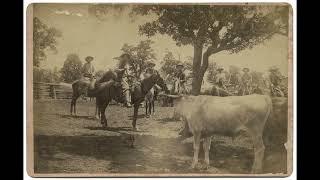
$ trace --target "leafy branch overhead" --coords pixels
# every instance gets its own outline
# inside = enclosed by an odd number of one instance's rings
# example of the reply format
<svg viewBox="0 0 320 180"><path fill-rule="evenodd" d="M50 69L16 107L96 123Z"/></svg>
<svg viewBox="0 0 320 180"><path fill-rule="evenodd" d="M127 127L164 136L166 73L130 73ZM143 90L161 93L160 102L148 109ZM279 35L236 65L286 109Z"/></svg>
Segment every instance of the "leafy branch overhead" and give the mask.
<svg viewBox="0 0 320 180"><path fill-rule="evenodd" d="M154 42L150 40L143 40L145 41L140 41L136 46L127 44L124 44L122 48L121 49L122 52L125 53L129 54L131 57L131 64L132 62L131 70L135 73L136 77L140 77L141 73L146 69L150 62L155 60L156 59L156 55L154 51L151 47ZM121 58L117 57L115 59L119 60Z"/></svg>
<svg viewBox="0 0 320 180"><path fill-rule="evenodd" d="M212 55L225 50L234 53L238 52L245 49L250 48L270 38L275 34L288 35L288 29L289 5L262 5L258 6L240 5L137 5L132 8L132 13L136 15L148 16L149 15L156 18L144 24L139 26L139 31L141 35L145 35L149 37L153 36L158 33L168 35L175 41L178 46L185 45L191 45L194 47L193 66L193 83L192 93L195 95L200 94L201 84L204 74L208 67L208 58Z"/></svg>
<svg viewBox="0 0 320 180"><path fill-rule="evenodd" d="M154 21L148 22L139 27L139 32L150 37L157 33L169 35L176 41L177 45L202 45L207 48L207 53L212 54L224 50L229 50L233 52L237 52L248 47L250 47L270 38L276 33L287 35L288 31L288 6L242 6L220 5L216 6L204 5L145 5L141 6L135 6L132 11L137 15L156 15L157 17Z"/></svg>
<svg viewBox="0 0 320 180"><path fill-rule="evenodd" d="M46 50L50 50L54 52L57 52L56 46L57 42L56 38L62 36L62 34L60 31L53 27L48 27L45 23L41 22L39 18L35 17L33 20L33 42L34 50L33 57L34 55L33 61L33 65L37 67L41 66L40 65L40 62L46 60L46 56L45 52Z"/></svg>

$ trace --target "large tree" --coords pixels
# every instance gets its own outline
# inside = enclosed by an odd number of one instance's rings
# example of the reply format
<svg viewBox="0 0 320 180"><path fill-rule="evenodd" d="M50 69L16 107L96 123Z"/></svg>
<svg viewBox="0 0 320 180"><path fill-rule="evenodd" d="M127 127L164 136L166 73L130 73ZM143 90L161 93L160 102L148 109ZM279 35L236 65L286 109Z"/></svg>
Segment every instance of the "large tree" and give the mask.
<svg viewBox="0 0 320 180"><path fill-rule="evenodd" d="M244 49L250 48L270 38L277 33L287 35L288 31L288 23L289 5L262 5L258 6L246 5L136 5L133 9L132 13L138 15L153 15L157 18L153 18L151 22L147 22L139 27L139 32L150 37L156 35L157 33L169 35L175 41L178 46L185 45L192 45L194 49L193 64L193 72L192 93L197 96L200 92L201 84L204 74L207 70L209 57L222 51L228 51L232 53L236 53Z"/></svg>
<svg viewBox="0 0 320 180"><path fill-rule="evenodd" d="M154 42L150 40L143 40L145 41L140 41L138 45L135 46L133 45L124 44L121 50L123 53L127 53L131 56L133 72L135 72L136 77L139 78L141 74L146 68L151 61L155 61L156 59L156 55L154 51L151 46ZM119 59L119 57L117 57L114 59Z"/></svg>
<svg viewBox="0 0 320 180"><path fill-rule="evenodd" d="M61 73L61 77L64 82L70 83L76 80L81 78L82 63L78 55L76 54L69 54L66 59L63 66L60 71Z"/></svg>
<svg viewBox="0 0 320 180"><path fill-rule="evenodd" d="M46 60L46 56L45 51L48 50L52 50L53 52L57 52L56 46L57 44L57 38L62 36L61 32L55 28L53 27L48 27L47 25L40 21L40 19L36 17L34 17L33 22L33 66L38 67L40 66L40 62Z"/></svg>

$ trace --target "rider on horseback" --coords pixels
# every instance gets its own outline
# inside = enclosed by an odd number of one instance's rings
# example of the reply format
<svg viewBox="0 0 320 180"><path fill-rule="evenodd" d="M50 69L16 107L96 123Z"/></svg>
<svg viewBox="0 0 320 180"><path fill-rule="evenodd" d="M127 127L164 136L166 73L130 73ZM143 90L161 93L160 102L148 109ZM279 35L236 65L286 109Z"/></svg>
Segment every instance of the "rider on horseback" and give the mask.
<svg viewBox="0 0 320 180"><path fill-rule="evenodd" d="M91 62L94 58L91 56L87 56L85 59L86 63L84 64L82 68L82 72L83 78L89 81L90 82L89 87L89 89L93 89L94 88L95 80L94 82L95 76L94 78L95 69L92 63ZM86 92L86 97L87 95L87 90Z"/></svg>

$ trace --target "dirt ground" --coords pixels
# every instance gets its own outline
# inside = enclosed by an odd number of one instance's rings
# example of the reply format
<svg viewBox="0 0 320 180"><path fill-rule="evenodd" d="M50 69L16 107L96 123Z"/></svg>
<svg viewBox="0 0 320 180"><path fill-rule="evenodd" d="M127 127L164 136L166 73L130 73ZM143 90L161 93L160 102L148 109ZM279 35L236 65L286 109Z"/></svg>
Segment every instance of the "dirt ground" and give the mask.
<svg viewBox="0 0 320 180"><path fill-rule="evenodd" d="M192 138L182 141L178 138L178 132L181 126L181 122L172 120L170 117L173 112L173 108L156 106L156 114L148 118L144 118L144 108L139 109L139 117L137 124L139 132L131 132L131 120L133 112L133 108L126 108L115 105L112 105L107 108L106 115L108 119L109 128L102 128L99 120L94 119L95 107L94 102L79 101L77 105L78 116L69 116L69 100L42 100L34 102L34 165L35 173L154 173L172 173L176 174L183 173L208 173L212 174L229 173L245 174L249 173L253 162L253 153L252 146L249 139L245 137L241 137L234 140L228 137L214 136L211 146L210 155L210 169L199 168L194 170L190 169L193 153ZM281 147L271 150L266 148L265 158L263 167L265 173L286 173L286 150ZM134 147L130 146L130 135L135 135ZM199 157L202 164L204 156L201 148Z"/></svg>

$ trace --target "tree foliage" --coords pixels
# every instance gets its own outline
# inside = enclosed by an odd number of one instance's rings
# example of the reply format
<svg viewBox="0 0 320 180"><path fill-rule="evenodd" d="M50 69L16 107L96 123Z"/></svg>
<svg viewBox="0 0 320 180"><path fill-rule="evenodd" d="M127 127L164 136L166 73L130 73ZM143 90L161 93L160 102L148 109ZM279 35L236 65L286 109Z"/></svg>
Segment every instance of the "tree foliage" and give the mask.
<svg viewBox="0 0 320 180"><path fill-rule="evenodd" d="M40 62L46 60L46 56L45 51L47 50L51 50L55 52L57 52L56 46L57 44L57 38L62 36L61 32L55 28L53 27L48 27L45 23L41 22L39 18L35 17L33 20L33 66L38 67L40 66Z"/></svg>
<svg viewBox="0 0 320 180"><path fill-rule="evenodd" d="M173 75L172 74L176 71L176 65L180 64L179 63L183 64L184 68L184 70L187 70L192 71L192 60L191 62L188 56L185 61L182 61L175 58L172 52L167 50L165 56L164 56L162 61L161 62L161 66L160 70L163 75L165 76L169 74Z"/></svg>
<svg viewBox="0 0 320 180"><path fill-rule="evenodd" d="M139 15L148 15L152 14L156 16L156 19L139 26L139 33L150 37L156 35L157 33L169 35L175 41L178 46L185 45L191 45L194 47L193 68L193 73L194 77L193 84L193 94L199 94L200 92L203 76L208 67L208 58L212 55L225 50L230 52L235 53L247 48L251 48L256 45L270 38L277 33L287 35L288 31L288 20L289 6L285 5L281 6L277 5L244 6L236 5L136 5L133 9L132 13Z"/></svg>
<svg viewBox="0 0 320 180"><path fill-rule="evenodd" d="M49 69L41 69L43 68L34 67L33 72L33 81L36 82L56 83L60 82L60 74L56 67L53 70Z"/></svg>
<svg viewBox="0 0 320 180"><path fill-rule="evenodd" d="M61 77L64 82L70 83L81 78L81 75L82 63L78 55L76 54L69 54L66 59L63 66L60 71L61 73Z"/></svg>
<svg viewBox="0 0 320 180"><path fill-rule="evenodd" d="M131 67L137 78L139 78L141 74L148 66L151 61L155 61L156 59L156 55L154 51L151 46L154 42L150 40L143 40L145 41L140 41L138 45L134 46L135 45L124 44L121 50L124 53L128 53L131 57L131 61L132 65ZM119 59L119 57L114 58L117 59Z"/></svg>

